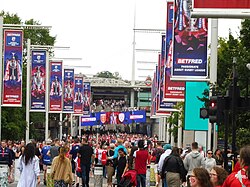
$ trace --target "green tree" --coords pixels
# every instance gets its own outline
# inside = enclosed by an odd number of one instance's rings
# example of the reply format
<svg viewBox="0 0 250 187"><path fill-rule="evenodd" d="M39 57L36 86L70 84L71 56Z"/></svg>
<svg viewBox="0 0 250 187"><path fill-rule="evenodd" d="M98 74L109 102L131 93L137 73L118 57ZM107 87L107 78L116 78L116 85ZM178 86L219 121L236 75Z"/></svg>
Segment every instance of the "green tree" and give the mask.
<svg viewBox="0 0 250 187"><path fill-rule="evenodd" d="M249 50L250 42L250 20L243 20L240 32L240 36L236 38L229 34L228 39L219 38L219 42L218 51L218 70L216 90L218 94L219 93L223 95L227 95L231 84L232 84L233 72L233 57L237 57L236 67L238 79L238 85L240 89L241 96L249 95L249 92L247 83L248 78L250 75L250 71L246 68L246 64L250 62L250 48ZM243 145L247 142L249 142L249 136L247 132L249 127L250 123L249 119L250 113L249 111L239 110L237 114L237 131L236 129L237 135L237 147L241 147ZM224 124L219 125L219 138L224 138ZM230 134L232 131L231 126L231 122L228 127ZM229 141L231 140L231 136L229 133Z"/></svg>
<svg viewBox="0 0 250 187"><path fill-rule="evenodd" d="M118 72L112 73L108 71L101 71L103 72L99 72L95 75L93 76L95 77L108 78L121 79L121 78Z"/></svg>
<svg viewBox="0 0 250 187"><path fill-rule="evenodd" d="M26 123L26 86L27 64L27 38L31 39L31 45L54 45L56 38L50 35L50 31L41 29L24 29L24 39L23 62L23 69L22 102L22 107L16 108L18 107L9 108L11 107L2 107L2 139L20 139L25 137ZM23 22L20 17L16 14L10 14L7 12L2 11L0 14L4 19L4 24L19 24L23 23L29 25L42 25L38 21L32 20L34 19L27 20ZM31 134L32 138L35 130L36 123L42 122L46 121L45 120L44 114L40 113L30 113L31 119L34 125L32 125L30 130ZM53 55L52 50L50 55Z"/></svg>
<svg viewBox="0 0 250 187"><path fill-rule="evenodd" d="M169 118L167 118L167 122L169 123L171 128L170 128L168 132L170 136L172 133L174 137L174 141L176 144L178 137L178 128L182 127L183 129L184 125L184 102L179 102L175 107L175 109L179 110L179 112L172 112ZM178 120L180 119L182 123L180 127L180 124L178 124Z"/></svg>

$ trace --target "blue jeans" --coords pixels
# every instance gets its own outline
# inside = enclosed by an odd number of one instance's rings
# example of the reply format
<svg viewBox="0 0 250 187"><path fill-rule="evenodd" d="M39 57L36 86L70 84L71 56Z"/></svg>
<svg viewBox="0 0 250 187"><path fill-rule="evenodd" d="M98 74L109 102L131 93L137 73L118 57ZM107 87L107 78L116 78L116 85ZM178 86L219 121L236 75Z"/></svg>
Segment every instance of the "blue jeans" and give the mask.
<svg viewBox="0 0 250 187"><path fill-rule="evenodd" d="M167 187L167 185L166 176L163 180L162 178L162 187Z"/></svg>
<svg viewBox="0 0 250 187"><path fill-rule="evenodd" d="M146 174L137 174L136 178L137 180L137 187L146 187Z"/></svg>
<svg viewBox="0 0 250 187"><path fill-rule="evenodd" d="M89 186L89 179L90 167L90 163L89 165L81 164L82 175L82 179L83 187L84 187L86 186L84 185Z"/></svg>

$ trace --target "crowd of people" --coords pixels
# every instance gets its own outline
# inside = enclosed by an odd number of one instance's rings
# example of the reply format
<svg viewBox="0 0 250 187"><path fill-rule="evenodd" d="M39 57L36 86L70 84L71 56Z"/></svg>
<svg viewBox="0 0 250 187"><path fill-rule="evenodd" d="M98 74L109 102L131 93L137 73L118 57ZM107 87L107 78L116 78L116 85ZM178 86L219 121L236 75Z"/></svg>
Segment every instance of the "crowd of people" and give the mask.
<svg viewBox="0 0 250 187"><path fill-rule="evenodd" d="M187 149L177 148L159 141L157 135L150 137L139 134L116 133L103 135L86 134L81 137L69 138L65 141L61 141L57 138L52 141L48 140L40 143L33 141L26 144L23 140L19 143L14 143L11 141L2 140L0 148L0 164L6 164L9 168L9 183L13 182L13 167L15 159L19 160L17 169L21 172L17 187L24 187L28 186L33 187L41 183L48 186L52 183L54 187L79 186L89 187L90 183L90 177L95 176L94 169L97 165L103 169L103 177L107 182L107 186L111 187L114 183L118 186L130 186L145 187L147 179L147 166L150 164L153 169L155 181L155 186L170 187L190 186L195 187L250 187L250 146L246 146L241 148L237 162L231 175L223 168L224 162L221 150L216 150L214 154L212 150L203 151L199 147L197 142L193 142L191 147ZM43 181L41 181L40 172L44 173Z"/></svg>
<svg viewBox="0 0 250 187"><path fill-rule="evenodd" d="M112 111L127 111L128 107L128 103L124 100L108 99L102 99L98 100L94 100L92 106L91 105L92 110L96 112L105 111L107 112Z"/></svg>

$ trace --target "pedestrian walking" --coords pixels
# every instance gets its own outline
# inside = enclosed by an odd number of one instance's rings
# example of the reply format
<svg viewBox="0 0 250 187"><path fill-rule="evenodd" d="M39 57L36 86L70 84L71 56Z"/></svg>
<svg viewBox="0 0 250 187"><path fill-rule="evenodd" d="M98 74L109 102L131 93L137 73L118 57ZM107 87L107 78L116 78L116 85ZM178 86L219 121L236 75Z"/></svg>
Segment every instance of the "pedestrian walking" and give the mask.
<svg viewBox="0 0 250 187"><path fill-rule="evenodd" d="M127 162L127 157L125 152L123 148L121 148L118 150L119 158L118 156L117 171L116 177L117 179L117 184L119 185L120 182L126 166Z"/></svg>
<svg viewBox="0 0 250 187"><path fill-rule="evenodd" d="M114 174L114 164L113 160L109 160L108 158L106 165L107 175L107 181L108 187L111 187L112 185L112 177ZM107 156L110 157L114 155L114 151L115 145L112 143L111 143L108 150L107 151Z"/></svg>
<svg viewBox="0 0 250 187"><path fill-rule="evenodd" d="M59 151L59 155L54 158L52 163L51 170L51 177L54 182L54 187L65 187L72 186L73 178L72 172L71 161L66 156L67 152L68 154L69 148L67 147L61 147Z"/></svg>
<svg viewBox="0 0 250 187"><path fill-rule="evenodd" d="M216 166L212 168L209 174L210 174L210 181L212 182L213 186L214 187L222 187L222 186L228 175L227 171L224 168L220 167L216 167Z"/></svg>
<svg viewBox="0 0 250 187"><path fill-rule="evenodd" d="M149 164L149 154L147 150L145 149L144 148L144 140L139 140L138 142L138 146L139 150L135 151L133 157L134 155L135 161L135 169L137 172L137 177L136 175L137 181L137 187L145 187L146 185L146 176L147 164Z"/></svg>
<svg viewBox="0 0 250 187"><path fill-rule="evenodd" d="M214 152L214 157L216 161L216 165L222 167L224 166L224 161L221 150L220 149L216 149L215 154Z"/></svg>
<svg viewBox="0 0 250 187"><path fill-rule="evenodd" d="M17 187L36 187L38 183L39 185L40 183L40 175L39 177L40 172L39 163L39 159L35 154L35 146L31 143L30 143L26 145L23 155L19 158L19 167L18 167L21 173L20 179L17 185Z"/></svg>
<svg viewBox="0 0 250 187"><path fill-rule="evenodd" d="M47 172L48 166L51 166L51 159L49 155L48 154L49 151L51 147L51 140L47 140L46 143L45 147L44 145L41 151L42 159L44 174L44 185L48 184L47 183Z"/></svg>
<svg viewBox="0 0 250 187"><path fill-rule="evenodd" d="M82 141L82 145L80 147L78 154L78 156L80 159L82 174L82 186L85 187L89 187L89 175L92 162L93 164L94 162L94 152L91 146L89 146L86 138L83 138Z"/></svg>
<svg viewBox="0 0 250 187"><path fill-rule="evenodd" d="M162 178L166 178L167 184L168 187L180 187L182 183L180 182L186 182L186 175L187 173L184 167L184 165L182 160L180 157L179 153L179 149L176 147L174 147L170 155L167 157L165 159L162 170L163 175Z"/></svg>
<svg viewBox="0 0 250 187"><path fill-rule="evenodd" d="M213 167L216 166L216 160L212 157L213 153L211 150L208 150L207 153L207 155L205 159L205 167L208 171L209 173Z"/></svg>
<svg viewBox="0 0 250 187"><path fill-rule="evenodd" d="M8 183L9 182L8 180L10 177L10 173L11 169L13 166L12 152L11 151L7 146L7 142L6 140L2 140L1 142L0 151L0 163L2 170L3 168L1 175L3 175L3 180L2 178L0 186L4 184L4 185Z"/></svg>
<svg viewBox="0 0 250 187"><path fill-rule="evenodd" d="M191 175L190 176L190 186L193 187L213 187L213 185L211 181L210 182L210 177L208 171L204 168L194 168L192 171Z"/></svg>
<svg viewBox="0 0 250 187"><path fill-rule="evenodd" d="M184 162L184 166L187 171L188 171L187 175L188 175L187 177L189 178L189 174L190 176L194 168L198 168L202 167L205 168L205 159L203 155L198 151L198 144L197 142L193 142L192 145L192 151L186 155L183 162ZM189 187L190 185L190 180L187 180L188 186Z"/></svg>
<svg viewBox="0 0 250 187"><path fill-rule="evenodd" d="M242 166L240 170L236 172L232 172L227 178L222 186L223 187L250 187L250 146L248 145L249 146L244 146L240 151L240 160L241 166Z"/></svg>

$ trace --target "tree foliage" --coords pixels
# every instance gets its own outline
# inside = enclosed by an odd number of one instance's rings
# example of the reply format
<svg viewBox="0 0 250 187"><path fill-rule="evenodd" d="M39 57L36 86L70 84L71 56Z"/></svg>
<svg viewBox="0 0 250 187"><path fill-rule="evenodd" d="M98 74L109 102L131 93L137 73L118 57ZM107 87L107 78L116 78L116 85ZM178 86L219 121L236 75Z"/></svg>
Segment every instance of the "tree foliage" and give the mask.
<svg viewBox="0 0 250 187"><path fill-rule="evenodd" d="M242 26L240 32L240 36L235 38L230 33L228 39L220 38L218 44L219 44L218 49L218 66L216 92L222 95L227 95L229 90L230 85L232 85L233 71L233 57L236 57L236 65L235 65L237 73L238 79L238 83L242 97L243 96L249 95L248 84L248 78L250 75L250 70L246 69L246 64L250 62L250 20L242 20ZM250 115L250 111L238 111L237 116L237 137L241 137L237 139L237 147L241 147L243 145L248 141L249 143L249 134L246 132L250 125L250 121L249 119ZM224 138L224 123L219 128L219 134L220 138ZM232 132L231 123L230 123L228 128L230 133ZM229 135L229 140L231 140L231 135Z"/></svg>
<svg viewBox="0 0 250 187"><path fill-rule="evenodd" d="M177 142L178 134L178 128L183 128L184 126L184 102L180 102L174 107L180 112L172 112L169 118L167 118L167 122L169 123L171 128L170 128L168 132L170 137L171 134L173 134L175 144ZM181 122L181 124L178 123L179 119Z"/></svg>
<svg viewBox="0 0 250 187"><path fill-rule="evenodd" d="M108 71L101 71L103 72L99 72L95 75L93 76L95 77L108 78L121 79L121 75L120 77L119 72L112 73Z"/></svg>
<svg viewBox="0 0 250 187"><path fill-rule="evenodd" d="M56 38L50 35L50 31L45 29L46 30L40 29L24 29L24 39L23 62L23 76L22 81L23 79L22 86L22 107L16 108L18 107L2 107L2 139L10 139L19 140L25 137L26 123L26 90L27 60L27 38L31 39L31 45L54 45ZM2 11L0 14L4 19L4 24L16 24L20 25L23 23L27 25L41 25L39 22L32 19L24 21L16 14L11 14L7 12ZM44 114L40 113L30 113L31 120L34 125L30 126L31 137L33 137L35 130L36 123L44 123L45 119ZM51 51L51 55L53 55L52 53Z"/></svg>

